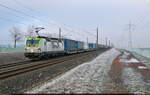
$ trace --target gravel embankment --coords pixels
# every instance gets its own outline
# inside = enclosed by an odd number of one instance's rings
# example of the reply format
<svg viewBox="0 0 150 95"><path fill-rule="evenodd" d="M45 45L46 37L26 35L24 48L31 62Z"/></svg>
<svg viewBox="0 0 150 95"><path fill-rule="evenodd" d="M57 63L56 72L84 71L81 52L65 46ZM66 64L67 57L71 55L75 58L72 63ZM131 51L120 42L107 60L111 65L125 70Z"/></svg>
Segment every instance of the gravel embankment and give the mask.
<svg viewBox="0 0 150 95"><path fill-rule="evenodd" d="M69 71L65 74L61 76L59 76L51 81L47 82L44 84L25 93L101 93L103 90L104 89L103 84L104 83L103 81L107 78L109 70L111 69L111 65L113 60L121 53L115 49L112 49L100 55L92 61L87 63L85 63Z"/></svg>
<svg viewBox="0 0 150 95"><path fill-rule="evenodd" d="M150 92L150 87L147 86L149 85L146 85L142 79L142 75L134 70L135 69L129 68L125 68L123 73L122 76L124 80L124 84L125 84L127 89L128 89L130 93L139 94L149 94Z"/></svg>

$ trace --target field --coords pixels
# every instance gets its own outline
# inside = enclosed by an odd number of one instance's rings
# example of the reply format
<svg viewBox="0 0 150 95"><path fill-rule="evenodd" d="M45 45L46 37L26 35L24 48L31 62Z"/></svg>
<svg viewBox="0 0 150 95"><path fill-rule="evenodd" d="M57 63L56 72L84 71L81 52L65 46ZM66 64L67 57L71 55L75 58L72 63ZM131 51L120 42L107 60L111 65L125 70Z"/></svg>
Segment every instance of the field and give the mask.
<svg viewBox="0 0 150 95"><path fill-rule="evenodd" d="M19 51L23 51L25 49L23 48L12 48L4 47L0 47L0 52L6 52Z"/></svg>
<svg viewBox="0 0 150 95"><path fill-rule="evenodd" d="M14 62L26 60L27 58L24 57L24 48L8 48L4 47L6 48L0 48L0 62L1 60L0 64L3 65L1 64L13 63Z"/></svg>

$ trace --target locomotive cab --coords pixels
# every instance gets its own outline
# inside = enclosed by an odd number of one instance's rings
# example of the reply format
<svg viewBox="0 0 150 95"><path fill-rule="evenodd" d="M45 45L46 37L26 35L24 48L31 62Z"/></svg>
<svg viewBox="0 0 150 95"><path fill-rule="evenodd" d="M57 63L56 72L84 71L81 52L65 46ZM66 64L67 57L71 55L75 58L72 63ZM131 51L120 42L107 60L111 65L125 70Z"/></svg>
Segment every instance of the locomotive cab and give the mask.
<svg viewBox="0 0 150 95"><path fill-rule="evenodd" d="M25 54L26 57L39 57L41 53L41 43L43 39L39 38L28 38L26 41Z"/></svg>
<svg viewBox="0 0 150 95"><path fill-rule="evenodd" d="M57 54L62 54L64 53L64 49L63 40L61 40L57 38L56 39L52 38L36 37L38 38L28 38L26 41L25 54L24 52L25 57L32 58L47 57L45 58L52 56L59 55Z"/></svg>

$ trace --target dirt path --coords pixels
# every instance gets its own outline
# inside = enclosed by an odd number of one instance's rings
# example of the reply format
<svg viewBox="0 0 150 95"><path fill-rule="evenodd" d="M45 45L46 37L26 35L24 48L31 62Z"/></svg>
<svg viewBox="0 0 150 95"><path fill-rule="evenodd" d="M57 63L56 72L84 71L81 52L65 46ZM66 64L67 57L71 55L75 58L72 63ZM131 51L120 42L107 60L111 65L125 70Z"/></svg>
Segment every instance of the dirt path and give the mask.
<svg viewBox="0 0 150 95"><path fill-rule="evenodd" d="M106 94L110 93L115 94L124 93L122 94L128 93L128 91L124 85L122 80L123 80L121 76L122 76L122 72L124 68L124 64L118 62L118 56L113 62L111 68L110 72L109 70L109 75L108 82L107 80L105 87L106 85L105 91L104 89L103 93L108 93Z"/></svg>

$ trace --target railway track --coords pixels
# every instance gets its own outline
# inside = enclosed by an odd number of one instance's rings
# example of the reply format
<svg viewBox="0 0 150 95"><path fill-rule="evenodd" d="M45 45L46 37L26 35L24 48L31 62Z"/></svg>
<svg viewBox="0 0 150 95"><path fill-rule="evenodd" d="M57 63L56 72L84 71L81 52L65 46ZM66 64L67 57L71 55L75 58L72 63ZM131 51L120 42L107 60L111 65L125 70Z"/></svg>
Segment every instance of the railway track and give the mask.
<svg viewBox="0 0 150 95"><path fill-rule="evenodd" d="M69 61L79 58L83 58L87 56L92 53L96 53L96 51L92 51L94 52L89 52L81 53L73 55L66 56L53 59L49 60L41 61L33 62L27 61L20 63L16 63L15 65L15 63L11 65L12 64L7 64L1 67L0 68L0 79L3 80L1 79L6 79L13 76L17 76L16 75L28 72L42 68L49 66L51 66L57 64L58 64Z"/></svg>
<svg viewBox="0 0 150 95"><path fill-rule="evenodd" d="M49 60L47 59L41 59L43 60L37 59L33 59L35 60L30 59L29 60L21 61L19 61L11 63L0 65L0 72L1 70L1 69L10 67L22 65L26 64L30 64L31 62L40 61ZM57 56L57 58L60 57L62 56ZM54 59L54 57L50 58L53 59Z"/></svg>
<svg viewBox="0 0 150 95"><path fill-rule="evenodd" d="M10 63L2 65L0 65L0 70L4 68L13 67L14 66L21 65L31 62L31 60L27 60L25 61L21 61Z"/></svg>

